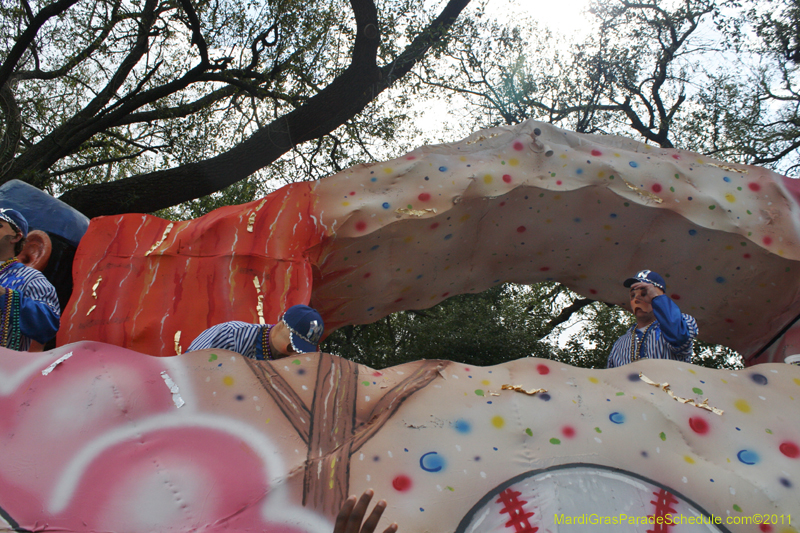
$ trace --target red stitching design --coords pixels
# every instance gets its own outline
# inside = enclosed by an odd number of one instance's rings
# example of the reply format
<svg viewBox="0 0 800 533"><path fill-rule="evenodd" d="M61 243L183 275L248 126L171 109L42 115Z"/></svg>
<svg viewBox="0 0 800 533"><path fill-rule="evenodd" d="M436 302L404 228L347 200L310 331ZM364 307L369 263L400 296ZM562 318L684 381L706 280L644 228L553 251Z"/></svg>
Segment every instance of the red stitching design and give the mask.
<svg viewBox="0 0 800 533"><path fill-rule="evenodd" d="M530 526L528 519L536 513L532 512L524 512L523 506L528 502L517 498L522 494L509 488L501 493L497 503L502 503L504 507L500 512L503 513L508 513L510 520L504 524L507 527L513 527L516 533L536 533L539 528Z"/></svg>

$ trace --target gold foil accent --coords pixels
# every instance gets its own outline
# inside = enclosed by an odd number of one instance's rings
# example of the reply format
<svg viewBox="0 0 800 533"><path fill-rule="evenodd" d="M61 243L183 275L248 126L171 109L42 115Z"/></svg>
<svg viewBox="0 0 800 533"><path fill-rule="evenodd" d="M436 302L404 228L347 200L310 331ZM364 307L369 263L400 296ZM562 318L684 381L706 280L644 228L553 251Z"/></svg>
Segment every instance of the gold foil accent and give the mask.
<svg viewBox="0 0 800 533"><path fill-rule="evenodd" d="M525 390L521 385L514 385L504 384L501 386L501 390L511 390L523 393L529 395L534 395L538 393L544 393L548 390L541 388L537 389Z"/></svg>
<svg viewBox="0 0 800 533"><path fill-rule="evenodd" d="M672 392L668 383L660 383L653 381L645 376L640 371L639 378L646 383L661 389L678 402L691 405L711 412L721 416L724 412L723 410L708 405L708 401L707 397L702 403L697 403L694 399L681 397L677 396Z"/></svg>
<svg viewBox="0 0 800 533"><path fill-rule="evenodd" d="M654 194L637 187L626 180L624 178L620 178L626 186L630 189L634 191L642 197L646 199L651 200L658 204L663 203L663 199Z"/></svg>
<svg viewBox="0 0 800 533"><path fill-rule="evenodd" d="M740 169L731 167L723 164L707 163L710 167L711 166L735 173L742 174L748 174L750 170L746 169Z"/></svg>
<svg viewBox="0 0 800 533"><path fill-rule="evenodd" d="M248 221L247 231L252 233L254 230L254 225L256 217L257 212L266 204L267 198L265 197L250 215Z"/></svg>
<svg viewBox="0 0 800 533"><path fill-rule="evenodd" d="M165 241L167 237L174 225L171 221L167 226L160 240L155 243L148 252L145 253L145 256L148 256L155 251L155 249L159 247Z"/></svg>
<svg viewBox="0 0 800 533"><path fill-rule="evenodd" d="M422 210L417 210L406 208L399 208L394 211L399 214L406 214L410 216L419 217L425 216L427 214L436 214L436 208L430 208Z"/></svg>
<svg viewBox="0 0 800 533"><path fill-rule="evenodd" d="M491 138L497 137L501 134L499 133L494 133L487 136L480 135L473 140L469 141L464 144L468 145L475 144Z"/></svg>
<svg viewBox="0 0 800 533"><path fill-rule="evenodd" d="M176 355L181 355L181 351L182 351L180 344L181 331L179 330L175 333L174 338L174 347Z"/></svg>
<svg viewBox="0 0 800 533"><path fill-rule="evenodd" d="M99 276L92 288L92 297L97 300L97 296L96 291L103 278L101 277L103 276Z"/></svg>
<svg viewBox="0 0 800 533"><path fill-rule="evenodd" d="M92 305L88 311L87 310L86 316L88 316L95 310L96 306L97 305Z"/></svg>
<svg viewBox="0 0 800 533"><path fill-rule="evenodd" d="M257 294L257 304L256 308L257 314L259 318L259 324L265 325L265 321L263 311L264 306L263 304L264 294ZM261 285L257 277L254 277L253 282L256 289L257 293L261 293Z"/></svg>

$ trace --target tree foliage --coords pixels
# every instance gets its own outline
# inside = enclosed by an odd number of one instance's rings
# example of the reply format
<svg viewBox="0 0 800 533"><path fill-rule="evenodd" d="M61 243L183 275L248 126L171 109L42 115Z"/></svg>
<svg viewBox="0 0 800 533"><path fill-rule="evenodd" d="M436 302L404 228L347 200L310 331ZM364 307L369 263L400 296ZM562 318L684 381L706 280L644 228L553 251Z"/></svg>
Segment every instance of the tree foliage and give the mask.
<svg viewBox="0 0 800 533"><path fill-rule="evenodd" d="M0 111L2 115L0 146L0 183L16 178L46 190L90 216L128 212L151 212L212 193L245 179L303 143L318 142L300 155L323 151L334 162L369 137L390 135L394 118L378 114L355 117L438 43L470 0L449 0L434 17L409 0L387 0L378 6L371 0L336 0L311 4L294 0L274 0L262 3L239 0L59 0L55 2L21 0L0 5Z"/></svg>

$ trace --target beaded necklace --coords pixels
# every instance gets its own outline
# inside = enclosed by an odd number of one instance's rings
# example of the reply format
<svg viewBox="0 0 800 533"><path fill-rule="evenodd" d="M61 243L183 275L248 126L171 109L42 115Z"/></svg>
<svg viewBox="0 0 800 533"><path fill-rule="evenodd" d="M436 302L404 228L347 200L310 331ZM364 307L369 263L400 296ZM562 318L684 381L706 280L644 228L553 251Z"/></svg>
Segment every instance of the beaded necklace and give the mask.
<svg viewBox="0 0 800 533"><path fill-rule="evenodd" d="M9 259L0 264L0 274L2 274L6 270L13 264L18 261L17 257L13 257Z"/></svg>
<svg viewBox="0 0 800 533"><path fill-rule="evenodd" d="M650 330L657 323L653 320L646 328L643 334L641 343L638 348L638 352L637 354L636 340L637 336L636 333L637 327L636 329L635 325L631 333L631 363L641 359L642 350L645 344L646 337Z"/></svg>
<svg viewBox="0 0 800 533"><path fill-rule="evenodd" d="M264 355L266 355L268 360L273 360L269 339L271 331L274 325L270 325L270 326L262 328L262 351Z"/></svg>

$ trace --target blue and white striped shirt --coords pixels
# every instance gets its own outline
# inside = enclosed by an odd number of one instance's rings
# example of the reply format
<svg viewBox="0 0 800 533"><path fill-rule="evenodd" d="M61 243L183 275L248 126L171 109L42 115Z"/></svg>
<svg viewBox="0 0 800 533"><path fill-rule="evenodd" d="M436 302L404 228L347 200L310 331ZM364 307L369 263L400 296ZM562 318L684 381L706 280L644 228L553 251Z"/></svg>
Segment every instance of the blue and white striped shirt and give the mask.
<svg viewBox="0 0 800 533"><path fill-rule="evenodd" d="M12 263L7 269L0 273L0 286L19 292L20 299L20 324L21 340L20 351L27 351L30 347L31 339L44 344L55 336L60 324L60 307L55 289L42 273L37 270L18 263ZM5 311L8 292L0 298L0 314Z"/></svg>
<svg viewBox="0 0 800 533"><path fill-rule="evenodd" d="M693 340L698 334L698 329L696 321L691 315L681 313L677 305L667 295L660 295L651 300L656 321L647 333L646 338L642 340L643 332L636 329L635 325L615 342L608 359L607 368L613 368L625 365L631 362L631 335L635 333L637 337L636 347L638 352L640 344L644 342L641 352L641 358L660 359L669 359L691 363L693 348Z"/></svg>
<svg viewBox="0 0 800 533"><path fill-rule="evenodd" d="M203 349L224 349L237 352L248 358L261 360L265 359L261 343L262 331L271 326L246 323L241 321L231 321L216 325L202 332L189 346L186 353Z"/></svg>

